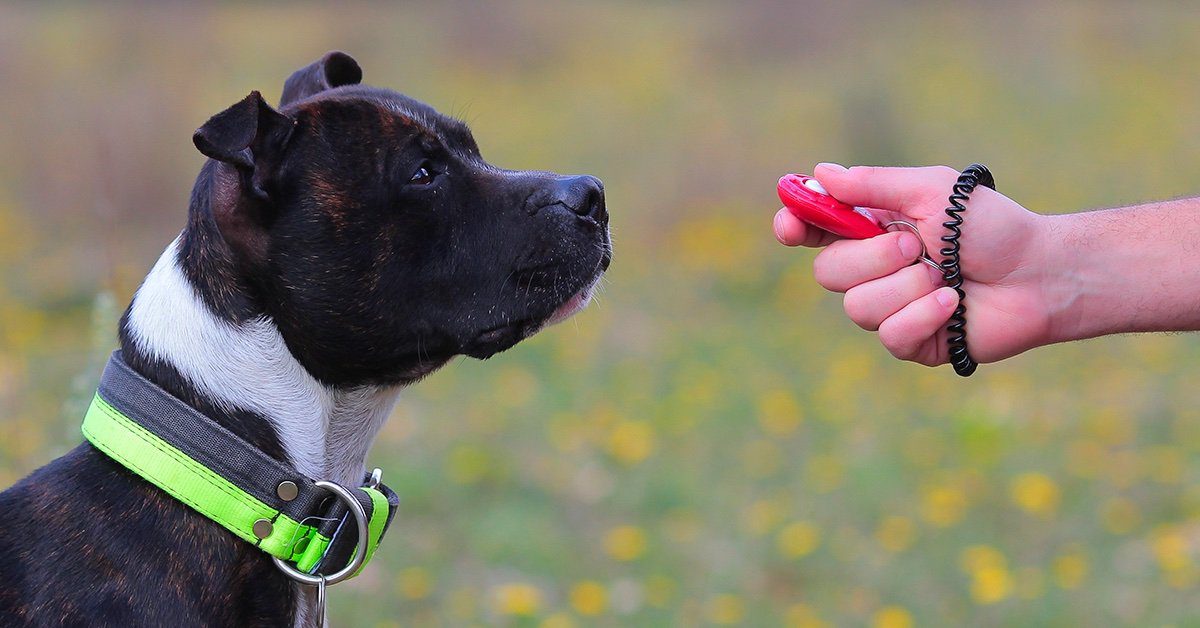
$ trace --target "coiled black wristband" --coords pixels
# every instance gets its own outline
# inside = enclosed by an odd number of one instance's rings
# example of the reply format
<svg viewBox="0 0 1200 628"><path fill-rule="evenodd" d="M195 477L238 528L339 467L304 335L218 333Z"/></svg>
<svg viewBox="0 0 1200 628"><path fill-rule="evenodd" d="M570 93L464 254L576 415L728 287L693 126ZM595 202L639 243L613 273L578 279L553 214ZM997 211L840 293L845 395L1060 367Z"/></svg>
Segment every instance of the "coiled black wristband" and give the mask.
<svg viewBox="0 0 1200 628"><path fill-rule="evenodd" d="M966 204L975 188L979 185L995 190L994 177L988 168L981 164L972 164L960 173L949 199L950 206L944 210L949 218L943 225L949 232L940 239L946 244L940 251L942 260L940 264L945 282L956 291L960 302L952 314L948 326L949 361L958 375L966 377L974 373L978 365L969 354L967 345L965 292L963 288L964 280L960 266L960 246L961 226L964 222L961 214L967 210Z"/></svg>

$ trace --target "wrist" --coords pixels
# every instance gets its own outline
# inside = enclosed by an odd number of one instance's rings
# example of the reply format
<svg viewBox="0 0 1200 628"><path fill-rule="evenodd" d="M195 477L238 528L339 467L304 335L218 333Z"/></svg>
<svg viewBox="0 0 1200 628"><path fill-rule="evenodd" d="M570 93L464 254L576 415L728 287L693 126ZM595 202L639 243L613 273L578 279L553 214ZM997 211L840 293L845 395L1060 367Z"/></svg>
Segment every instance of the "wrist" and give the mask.
<svg viewBox="0 0 1200 628"><path fill-rule="evenodd" d="M1094 253L1094 248L1080 244L1089 238L1081 237L1081 217L1077 214L1038 216L1037 246L1040 251L1040 265L1036 270L1039 281L1041 296L1047 314L1046 335L1039 344L1045 345L1082 339L1102 335L1103 318L1097 307L1101 291L1097 289L1096 280L1089 272L1098 266L1090 258Z"/></svg>

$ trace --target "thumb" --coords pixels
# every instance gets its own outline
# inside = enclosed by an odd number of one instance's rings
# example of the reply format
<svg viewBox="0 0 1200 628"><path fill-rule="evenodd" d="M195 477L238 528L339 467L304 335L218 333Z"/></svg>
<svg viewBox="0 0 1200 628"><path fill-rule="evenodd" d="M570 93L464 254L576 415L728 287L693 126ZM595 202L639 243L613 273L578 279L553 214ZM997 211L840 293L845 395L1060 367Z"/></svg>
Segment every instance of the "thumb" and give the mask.
<svg viewBox="0 0 1200 628"><path fill-rule="evenodd" d="M814 176L830 194L842 202L856 206L902 212L930 198L931 194L948 191L959 174L951 168L940 166L912 168L857 166L848 169L837 164L821 163L814 168Z"/></svg>

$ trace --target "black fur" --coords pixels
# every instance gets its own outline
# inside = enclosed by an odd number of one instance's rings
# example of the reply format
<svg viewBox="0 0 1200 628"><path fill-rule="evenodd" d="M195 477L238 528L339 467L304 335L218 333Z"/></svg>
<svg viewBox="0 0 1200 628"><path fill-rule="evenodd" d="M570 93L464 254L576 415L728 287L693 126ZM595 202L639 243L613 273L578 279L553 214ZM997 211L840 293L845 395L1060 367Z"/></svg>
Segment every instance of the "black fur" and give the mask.
<svg viewBox="0 0 1200 628"><path fill-rule="evenodd" d="M357 63L344 53L332 53L288 79L281 110L274 110L255 92L196 130L195 144L209 158L196 182L178 256L182 271L214 314L236 325L264 315L274 320L293 355L318 379L329 386L408 383L424 376L459 353L485 359L533 333L567 301L594 282L611 258L602 188L595 178L500 170L484 162L468 127L396 92L357 85L362 75ZM166 495L85 443L0 494L0 625L93 626L290 626L295 612L292 586L263 553ZM119 333L126 361L137 371L276 458L287 462L285 450L270 422L252 412L225 412L199 394L170 364L147 357L132 342L127 311Z"/></svg>

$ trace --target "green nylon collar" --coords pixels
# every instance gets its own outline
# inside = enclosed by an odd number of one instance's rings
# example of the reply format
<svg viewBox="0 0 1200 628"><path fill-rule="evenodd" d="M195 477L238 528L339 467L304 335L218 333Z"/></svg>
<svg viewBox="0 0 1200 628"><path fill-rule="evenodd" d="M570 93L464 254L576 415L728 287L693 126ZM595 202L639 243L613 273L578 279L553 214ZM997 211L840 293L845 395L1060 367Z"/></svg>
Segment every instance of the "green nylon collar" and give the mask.
<svg viewBox="0 0 1200 628"><path fill-rule="evenodd" d="M88 441L120 464L249 543L305 572L327 574L347 565L357 551L357 537L352 513L336 499L326 499L309 478L266 456L255 448L134 373L122 360L119 352L113 356L83 422L82 431ZM399 503L394 494L382 484L351 489L368 515L368 544L363 566L370 560ZM291 477L299 495L290 499L268 493L254 471L259 464L268 478ZM186 442L191 434L201 443ZM223 467L224 475L209 466ZM331 547L342 549L331 553Z"/></svg>

